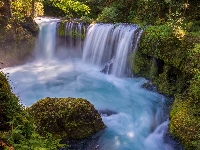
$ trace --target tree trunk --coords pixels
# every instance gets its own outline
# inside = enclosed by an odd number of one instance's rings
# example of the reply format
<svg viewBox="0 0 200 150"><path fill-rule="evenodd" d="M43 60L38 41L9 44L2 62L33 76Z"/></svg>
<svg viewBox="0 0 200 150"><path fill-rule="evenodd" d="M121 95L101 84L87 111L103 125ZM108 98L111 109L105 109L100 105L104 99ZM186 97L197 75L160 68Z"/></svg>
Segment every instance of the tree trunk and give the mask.
<svg viewBox="0 0 200 150"><path fill-rule="evenodd" d="M7 0L4 2L6 2L7 16L8 18L12 18L13 17L12 12L11 4L12 0Z"/></svg>
<svg viewBox="0 0 200 150"><path fill-rule="evenodd" d="M32 9L31 16L34 17L35 13L35 0L32 0Z"/></svg>

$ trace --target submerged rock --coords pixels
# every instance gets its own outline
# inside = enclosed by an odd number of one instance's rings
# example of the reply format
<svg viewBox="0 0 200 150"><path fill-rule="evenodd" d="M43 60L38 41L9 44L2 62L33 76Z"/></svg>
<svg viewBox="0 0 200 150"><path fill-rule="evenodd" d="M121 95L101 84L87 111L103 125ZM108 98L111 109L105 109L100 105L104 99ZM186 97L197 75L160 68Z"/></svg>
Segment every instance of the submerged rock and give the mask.
<svg viewBox="0 0 200 150"><path fill-rule="evenodd" d="M113 58L108 62L106 63L104 67L100 72L107 74L109 74L111 70L113 62L114 62L114 58Z"/></svg>
<svg viewBox="0 0 200 150"><path fill-rule="evenodd" d="M110 116L116 114L117 114L117 112L112 110L106 109L102 110L99 110L99 112L101 115L102 116Z"/></svg>
<svg viewBox="0 0 200 150"><path fill-rule="evenodd" d="M148 82L143 84L142 87L150 91L152 91L157 92L155 91L159 92L158 91L156 87L152 82L153 81L148 81Z"/></svg>
<svg viewBox="0 0 200 150"><path fill-rule="evenodd" d="M84 99L80 98L51 98L47 97L47 98L42 99L37 102L31 106L28 110L31 115L34 119L36 124L37 124L37 130L43 135L45 135L45 131L46 132L52 133L55 138L68 139L82 139L87 137L95 133L106 127L101 118L101 117L98 112L90 102Z"/></svg>

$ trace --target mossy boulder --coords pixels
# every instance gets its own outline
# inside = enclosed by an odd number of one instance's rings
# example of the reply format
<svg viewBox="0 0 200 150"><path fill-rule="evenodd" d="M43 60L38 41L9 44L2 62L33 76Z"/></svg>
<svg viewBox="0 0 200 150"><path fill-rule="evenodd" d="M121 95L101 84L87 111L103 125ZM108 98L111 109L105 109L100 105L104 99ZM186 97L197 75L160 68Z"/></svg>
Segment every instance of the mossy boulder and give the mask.
<svg viewBox="0 0 200 150"><path fill-rule="evenodd" d="M40 134L45 135L46 132L52 133L55 138L70 139L82 139L87 137L95 133L96 133L102 129L105 128L105 124L103 122L101 117L98 112L90 102L84 99L80 98L51 98L47 97L38 101L29 108L28 107L28 111L33 118L34 118L35 122L37 125L37 129Z"/></svg>
<svg viewBox="0 0 200 150"><path fill-rule="evenodd" d="M193 101L195 100L191 97L187 96L184 97L180 95L177 95L172 107L170 114L170 133L175 137L179 139L183 145L187 150L199 150L200 148L200 101Z"/></svg>

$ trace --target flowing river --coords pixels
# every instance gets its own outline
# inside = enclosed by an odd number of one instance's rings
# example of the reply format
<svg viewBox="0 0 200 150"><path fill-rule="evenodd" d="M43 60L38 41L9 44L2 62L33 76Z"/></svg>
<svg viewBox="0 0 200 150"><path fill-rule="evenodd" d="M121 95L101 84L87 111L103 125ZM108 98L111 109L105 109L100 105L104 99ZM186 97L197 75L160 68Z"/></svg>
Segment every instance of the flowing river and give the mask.
<svg viewBox="0 0 200 150"><path fill-rule="evenodd" d="M127 57L136 51L137 45L142 32L136 25L132 25L122 24L117 26L110 24L95 24L88 27L81 24L74 25L73 23L66 25L66 31L65 41L62 46L58 45L58 41L56 33L57 19L46 19L37 19L40 30L36 44L35 53L36 60L20 66L11 67L3 69L4 73L9 73L11 84L14 88L14 93L18 94L22 103L26 106L30 106L38 100L47 97L80 97L89 100L101 114L103 120L107 127L96 141L99 150L178 150L178 146L176 142L171 139L168 135L168 117L170 104L170 100L162 95L155 92L149 91L140 86L148 81L143 78L127 78L126 76L132 76L130 69L127 65ZM70 39L70 34L72 31L78 33L84 33L87 29L85 41L79 38ZM80 146L79 149L86 149L90 150L89 148ZM103 68L107 71L100 72Z"/></svg>

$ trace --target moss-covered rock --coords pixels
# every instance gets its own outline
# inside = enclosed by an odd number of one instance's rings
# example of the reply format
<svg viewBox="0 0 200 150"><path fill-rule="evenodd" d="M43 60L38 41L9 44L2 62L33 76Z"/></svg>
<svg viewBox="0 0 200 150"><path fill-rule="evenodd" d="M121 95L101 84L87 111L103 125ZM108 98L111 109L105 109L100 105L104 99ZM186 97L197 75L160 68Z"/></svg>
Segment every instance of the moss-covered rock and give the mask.
<svg viewBox="0 0 200 150"><path fill-rule="evenodd" d="M45 135L45 131L46 132L52 133L54 137L59 138L77 139L81 139L89 136L95 133L96 133L102 129L106 127L105 126L98 112L90 102L84 99L80 98L51 98L47 97L47 98L42 99L37 102L31 106L28 110L31 115L34 119L36 124L37 124L37 130L43 135Z"/></svg>
<svg viewBox="0 0 200 150"><path fill-rule="evenodd" d="M176 98L173 104L170 114L170 133L175 137L179 139L183 145L187 150L199 150L200 148L200 105L200 101L194 101L194 99L188 96L185 96L185 97L178 95L180 96L176 96Z"/></svg>
<svg viewBox="0 0 200 150"><path fill-rule="evenodd" d="M33 53L35 42L35 38L29 31L25 29L21 26L15 26L11 24L9 24L6 26L1 28L0 31L0 54L1 62L3 62L3 64L0 64L0 68L8 67L10 66L17 65L25 63L25 61L29 60L33 60L32 51Z"/></svg>

